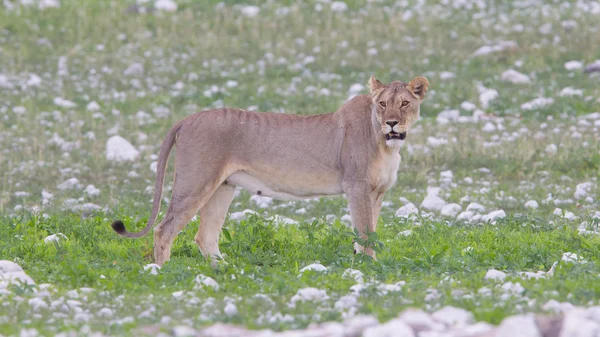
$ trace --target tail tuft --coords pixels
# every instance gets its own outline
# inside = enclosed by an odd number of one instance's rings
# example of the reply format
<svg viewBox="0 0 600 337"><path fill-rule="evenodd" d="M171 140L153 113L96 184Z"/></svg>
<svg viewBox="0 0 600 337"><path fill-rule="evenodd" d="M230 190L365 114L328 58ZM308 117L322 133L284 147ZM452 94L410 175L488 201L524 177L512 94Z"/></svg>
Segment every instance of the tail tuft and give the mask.
<svg viewBox="0 0 600 337"><path fill-rule="evenodd" d="M121 220L115 220L111 225L111 226L115 232L119 233L117 234L122 234L126 232L126 230L124 224Z"/></svg>

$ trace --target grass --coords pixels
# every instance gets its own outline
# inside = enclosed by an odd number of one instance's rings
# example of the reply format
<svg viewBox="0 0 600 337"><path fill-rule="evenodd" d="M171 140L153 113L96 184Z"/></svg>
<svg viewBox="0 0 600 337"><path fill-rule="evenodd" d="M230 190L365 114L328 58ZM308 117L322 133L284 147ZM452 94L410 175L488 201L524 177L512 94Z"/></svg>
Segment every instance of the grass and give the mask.
<svg viewBox="0 0 600 337"><path fill-rule="evenodd" d="M486 2L486 8L457 8L443 2L348 1L348 11L333 13L326 2L252 2L261 7L259 16L246 18L232 1L180 1L177 13L138 14L125 12L131 2L115 2L62 0L60 9L19 8L0 12L0 259L18 262L35 281L47 307L35 308L35 293L23 286L12 286L10 294L0 295L0 332L17 336L22 328L35 328L48 335L61 331L96 331L117 335L135 335L139 326L158 324L165 329L178 325L198 326L219 322L279 330L306 327L310 322L336 320L358 313L373 314L383 322L409 306L435 310L449 304L472 311L476 319L497 323L510 314L525 311L545 311L544 304L551 299L582 305L598 305L599 235L579 235L580 226L598 232L597 200L600 153L598 125L585 125L578 117L600 110L600 78L564 69L567 61L578 60L586 64L600 58L599 43L597 12L568 1L570 8L543 0L522 9L515 3ZM175 241L171 261L155 276L142 267L152 262L152 236L129 241L112 234L109 224L113 219L124 218L129 229L141 229L149 216L154 174L150 168L166 131L175 121L204 108L223 106L306 114L334 111L346 101L352 84L364 84L372 73L384 82L424 75L432 82L418 126L410 132L396 186L387 193L376 237L384 245L376 263L352 251L353 232L341 218L348 213L343 197L335 197L291 203L276 201L263 210L242 190L229 211L256 210L260 215L226 222L220 245L228 264L212 270L192 241L199 223L192 221ZM465 208L471 201L484 205L487 213L502 208L508 215L494 224L474 224L422 211L419 217L403 219L393 215L408 199L420 208L428 186L441 186L440 197ZM105 143L113 133L126 137L141 153L134 163L112 164L105 157ZM457 108L464 117L474 113L459 106L466 101L474 103L489 119L476 122L443 124L435 121L438 112ZM559 263L553 277L531 281L518 275L524 271L546 271L568 251L587 259L585 264ZM354 309L336 307L337 300L351 293L357 281L343 274L349 268L363 272L365 283ZM326 291L328 299L289 306L298 290L309 286ZM473 58L474 50L503 40L516 41L518 48ZM530 76L532 84L518 85L501 81L502 71L512 68ZM540 96L555 98L552 106L524 112L520 105ZM486 109L479 100L478 83L499 93ZM195 287L197 274L209 275L220 285L219 290ZM504 270L509 276L503 283L483 280L488 269ZM578 183L592 182L588 200L573 197ZM562 97L558 94L565 86L582 90L582 96ZM299 270L317 261L329 269L326 273ZM288 226L268 219L275 214L299 221ZM143 65L143 72L135 76L123 74L134 62ZM100 209L83 214L73 207L93 202ZM62 232L68 239L46 245L43 238ZM78 178L77 188L61 190L57 186L70 178ZM382 294L385 285L403 281L400 291ZM76 103L72 109L53 103L58 96ZM573 221L552 213L557 207L576 216ZM97 196L83 191L90 184L101 190ZM509 293L510 282L521 284L522 291ZM536 199L539 209L527 209L524 203ZM539 31L546 22L553 26L550 35ZM486 122L503 129L484 133ZM170 198L171 179L166 181L164 198ZM575 20L577 28L564 29L566 20ZM452 171L452 179L442 179L442 171ZM435 146L435 138L447 141L445 146ZM98 110L87 109L91 101L98 103ZM233 302L238 313L224 309ZM38 286L45 283L53 284L50 291ZM546 151L551 144L557 147L556 153ZM10 84L2 86L2 74Z"/></svg>

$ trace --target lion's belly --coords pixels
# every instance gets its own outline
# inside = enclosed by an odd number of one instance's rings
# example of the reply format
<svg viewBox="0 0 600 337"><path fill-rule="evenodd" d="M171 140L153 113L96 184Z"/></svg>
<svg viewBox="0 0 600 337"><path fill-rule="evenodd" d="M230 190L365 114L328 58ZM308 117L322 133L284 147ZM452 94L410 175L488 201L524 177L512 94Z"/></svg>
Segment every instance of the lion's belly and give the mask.
<svg viewBox="0 0 600 337"><path fill-rule="evenodd" d="M226 178L227 183L241 187L252 193L281 200L299 200L343 193L341 179L335 175L328 176L324 175L314 176L302 176L289 173L282 176L272 175L265 175L260 177L243 171L239 171Z"/></svg>

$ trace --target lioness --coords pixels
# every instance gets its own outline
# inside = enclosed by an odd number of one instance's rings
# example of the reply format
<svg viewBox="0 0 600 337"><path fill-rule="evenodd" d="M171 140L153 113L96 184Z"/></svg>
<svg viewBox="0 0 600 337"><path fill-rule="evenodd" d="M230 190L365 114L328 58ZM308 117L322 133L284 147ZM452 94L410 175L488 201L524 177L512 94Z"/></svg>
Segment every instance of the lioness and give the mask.
<svg viewBox="0 0 600 337"><path fill-rule="evenodd" d="M203 111L190 116L175 124L169 131L161 147L158 160L152 214L145 228L137 233L127 232L122 221L116 220L111 226L119 235L131 238L138 238L148 233L156 221L160 206L165 171L170 150L176 145L175 176L171 201L164 218L154 231L154 251L155 263L162 266L170 257L170 249L175 237L199 210L200 224L195 240L204 256L210 258L213 265L221 257L218 240L229 206L233 199L236 186L240 186L253 193L278 199L298 199L346 193L352 222L362 235L375 231L384 193L395 183L401 157L399 151L405 140L408 130L419 118L421 104L428 90L429 82L425 77L418 77L407 83L396 81L385 85L372 76L369 81L370 94L355 96L334 113L306 116L275 113L254 112L238 109L218 109ZM375 252L355 244L355 249L375 258Z"/></svg>

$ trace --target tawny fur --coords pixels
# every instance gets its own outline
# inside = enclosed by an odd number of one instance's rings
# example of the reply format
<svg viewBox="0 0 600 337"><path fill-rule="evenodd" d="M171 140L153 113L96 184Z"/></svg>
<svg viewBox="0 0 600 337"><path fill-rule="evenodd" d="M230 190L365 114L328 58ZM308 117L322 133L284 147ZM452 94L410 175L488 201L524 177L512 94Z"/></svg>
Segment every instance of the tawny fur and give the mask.
<svg viewBox="0 0 600 337"><path fill-rule="evenodd" d="M426 94L429 84L426 78L418 77L407 84L398 81L385 85L372 77L369 81L371 94L357 96L346 103L336 112L310 116L257 112L235 109L218 109L199 112L175 124L169 131L159 153L152 214L146 227L139 233L128 233L121 221L115 221L112 226L118 234L131 238L138 238L148 233L155 223L160 207L164 177L168 157L172 147L176 145L175 166L175 177L171 201L164 218L154 231L154 256L156 264L163 265L170 257L170 250L175 237L197 212L200 216L200 227L195 239L203 255L215 263L221 256L218 246L218 238L237 184L253 193L283 199L298 199L346 193L352 222L363 236L367 231L375 231L384 193L395 184L400 161L399 151L407 131L419 119L420 105ZM375 258L374 251L356 245L355 248Z"/></svg>

